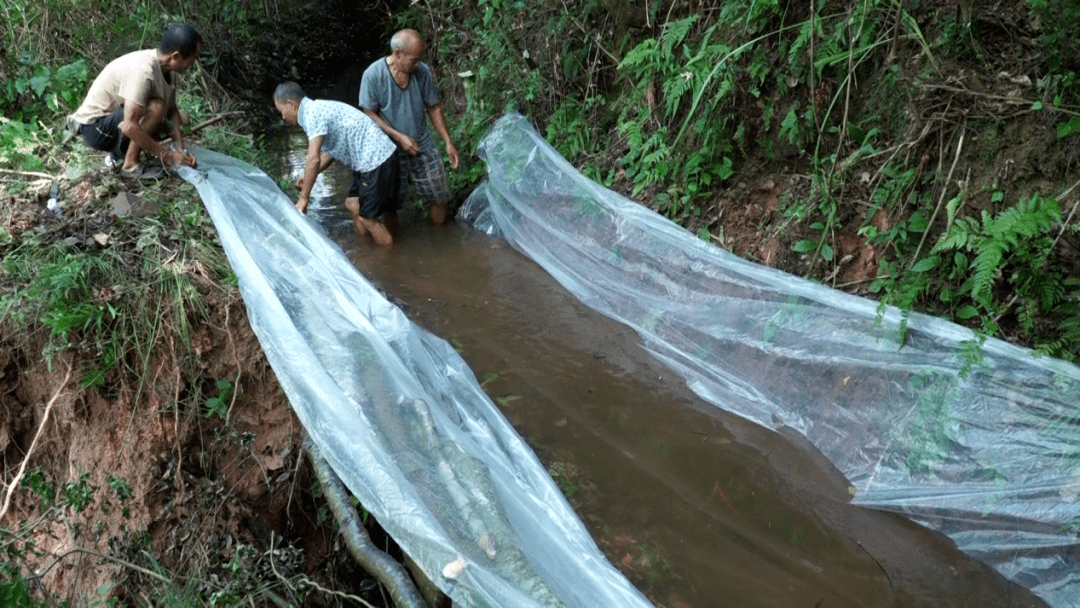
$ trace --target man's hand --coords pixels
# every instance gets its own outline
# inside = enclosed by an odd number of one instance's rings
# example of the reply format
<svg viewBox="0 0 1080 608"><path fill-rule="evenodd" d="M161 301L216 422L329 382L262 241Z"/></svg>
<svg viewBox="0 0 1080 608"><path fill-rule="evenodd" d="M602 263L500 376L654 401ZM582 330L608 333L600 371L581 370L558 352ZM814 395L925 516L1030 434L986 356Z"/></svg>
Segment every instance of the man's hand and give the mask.
<svg viewBox="0 0 1080 608"><path fill-rule="evenodd" d="M181 165L191 167L197 167L197 161L195 156L185 151L171 150L166 150L162 155L162 162L167 165L172 166L176 166Z"/></svg>
<svg viewBox="0 0 1080 608"><path fill-rule="evenodd" d="M411 156L417 156L422 151L415 139L407 135L399 134L401 136L395 139L395 141L405 152Z"/></svg>
<svg viewBox="0 0 1080 608"><path fill-rule="evenodd" d="M294 188L299 191L303 191L304 179L302 175L295 180L294 184Z"/></svg>
<svg viewBox="0 0 1080 608"><path fill-rule="evenodd" d="M296 207L301 213L306 214L307 209L309 205L309 197L301 196L297 201L295 205Z"/></svg>
<svg viewBox="0 0 1080 608"><path fill-rule="evenodd" d="M446 147L446 152L449 158L451 170L457 170L459 166L459 157L458 152L455 146L451 143L447 142Z"/></svg>

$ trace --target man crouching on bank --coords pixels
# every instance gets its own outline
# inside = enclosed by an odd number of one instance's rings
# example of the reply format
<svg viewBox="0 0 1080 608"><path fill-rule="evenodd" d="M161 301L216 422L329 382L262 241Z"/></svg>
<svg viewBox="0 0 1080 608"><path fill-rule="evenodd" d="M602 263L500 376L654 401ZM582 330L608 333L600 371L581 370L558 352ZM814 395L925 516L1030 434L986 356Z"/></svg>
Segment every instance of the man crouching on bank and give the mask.
<svg viewBox="0 0 1080 608"><path fill-rule="evenodd" d="M111 169L119 167L122 178L154 179L162 177L162 169L146 167L140 163L140 152L145 151L160 158L164 165L196 166L196 157L183 151L182 116L176 104L176 92L179 84L177 75L188 71L197 60L202 48L202 38L190 24L176 23L167 27L158 48L132 52L110 62L94 81L81 107L68 118L68 128L74 134L80 135L89 147L107 152L105 166ZM155 137L166 119L172 123L172 137L181 150L170 150L157 141Z"/></svg>
<svg viewBox="0 0 1080 608"><path fill-rule="evenodd" d="M371 118L358 109L341 102L329 100L314 100L306 97L301 87L294 82L285 82L277 86L273 96L275 106L285 122L301 127L309 141L303 176L296 183L301 192L295 206L300 212L306 213L316 177L336 160L352 168L353 182L344 204L353 218L356 232L362 238L369 233L378 245L392 246L397 223L398 164L395 157L396 145Z"/></svg>

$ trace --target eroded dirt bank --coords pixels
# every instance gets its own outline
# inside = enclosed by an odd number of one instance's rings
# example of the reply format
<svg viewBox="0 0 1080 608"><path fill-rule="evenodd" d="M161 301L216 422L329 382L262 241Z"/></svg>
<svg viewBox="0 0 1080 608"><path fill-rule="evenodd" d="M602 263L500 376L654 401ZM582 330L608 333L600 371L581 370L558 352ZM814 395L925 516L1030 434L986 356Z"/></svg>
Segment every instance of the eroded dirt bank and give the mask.
<svg viewBox="0 0 1080 608"><path fill-rule="evenodd" d="M112 372L106 385L96 390L79 388L79 357L66 351L48 364L40 359L42 341L28 348L0 341L0 449L7 483L26 465L0 526L21 531L12 549L34 548L23 556L35 595L84 605L113 596L126 605L144 605L148 599L160 600L160 577L203 597L243 597L260 586L279 595L289 596L279 580L302 572L326 586L341 587L333 578L344 577L349 590L375 587L349 563L315 499L310 466L299 446L303 432L248 325L244 307L235 289L226 293L207 283L203 295L210 321L196 327L190 339L197 361L178 361L173 337L162 338L146 366L146 375ZM208 386L183 380L192 364ZM211 379L230 383L236 389L223 391Z"/></svg>

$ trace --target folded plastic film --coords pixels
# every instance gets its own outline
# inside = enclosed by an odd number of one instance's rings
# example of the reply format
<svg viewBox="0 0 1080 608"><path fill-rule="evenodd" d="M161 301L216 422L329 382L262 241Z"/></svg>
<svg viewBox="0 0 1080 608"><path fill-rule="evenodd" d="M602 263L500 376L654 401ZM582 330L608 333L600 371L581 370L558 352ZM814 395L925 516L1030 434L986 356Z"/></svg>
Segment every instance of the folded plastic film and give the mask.
<svg viewBox="0 0 1080 608"><path fill-rule="evenodd" d="M266 174L241 161L206 150L195 150L199 169L181 168L178 172L198 189L237 277L252 326L279 381L303 425L342 481L399 545L458 606L649 606L649 602L607 561L543 467L483 391L462 359L447 342L415 326L356 270L337 245L327 239Z"/></svg>
<svg viewBox="0 0 1080 608"><path fill-rule="evenodd" d="M654 212L584 177L558 154L521 115L510 114L500 119L479 146L489 174L457 216L491 235L501 235L592 308L635 329L653 354L680 373L696 393L716 406L770 428L789 427L805 435L853 483L857 504L898 511L951 537L961 549L985 561L1056 606L1080 606L1080 368L994 339L983 340L964 327L916 312L904 318L894 307L879 311L877 303L741 259L698 238Z"/></svg>

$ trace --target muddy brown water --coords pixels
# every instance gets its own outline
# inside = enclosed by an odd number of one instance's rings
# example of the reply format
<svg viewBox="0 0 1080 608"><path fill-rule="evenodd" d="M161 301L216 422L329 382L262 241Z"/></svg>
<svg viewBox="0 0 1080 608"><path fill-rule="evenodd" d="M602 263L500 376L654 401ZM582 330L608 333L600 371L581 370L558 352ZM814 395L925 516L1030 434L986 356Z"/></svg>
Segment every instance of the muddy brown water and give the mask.
<svg viewBox="0 0 1080 608"><path fill-rule="evenodd" d="M455 346L503 413L546 465L609 560L657 606L828 607L905 606L1044 606L1042 601L982 563L960 553L949 539L899 515L850 505L847 481L807 442L757 426L699 399L680 378L651 357L633 331L585 307L533 262L505 243L453 222L441 229L407 213L393 252L359 240L341 203L348 175L335 165L324 177L309 212L361 271L416 323ZM288 140L288 163L302 163L304 138L297 134Z"/></svg>

